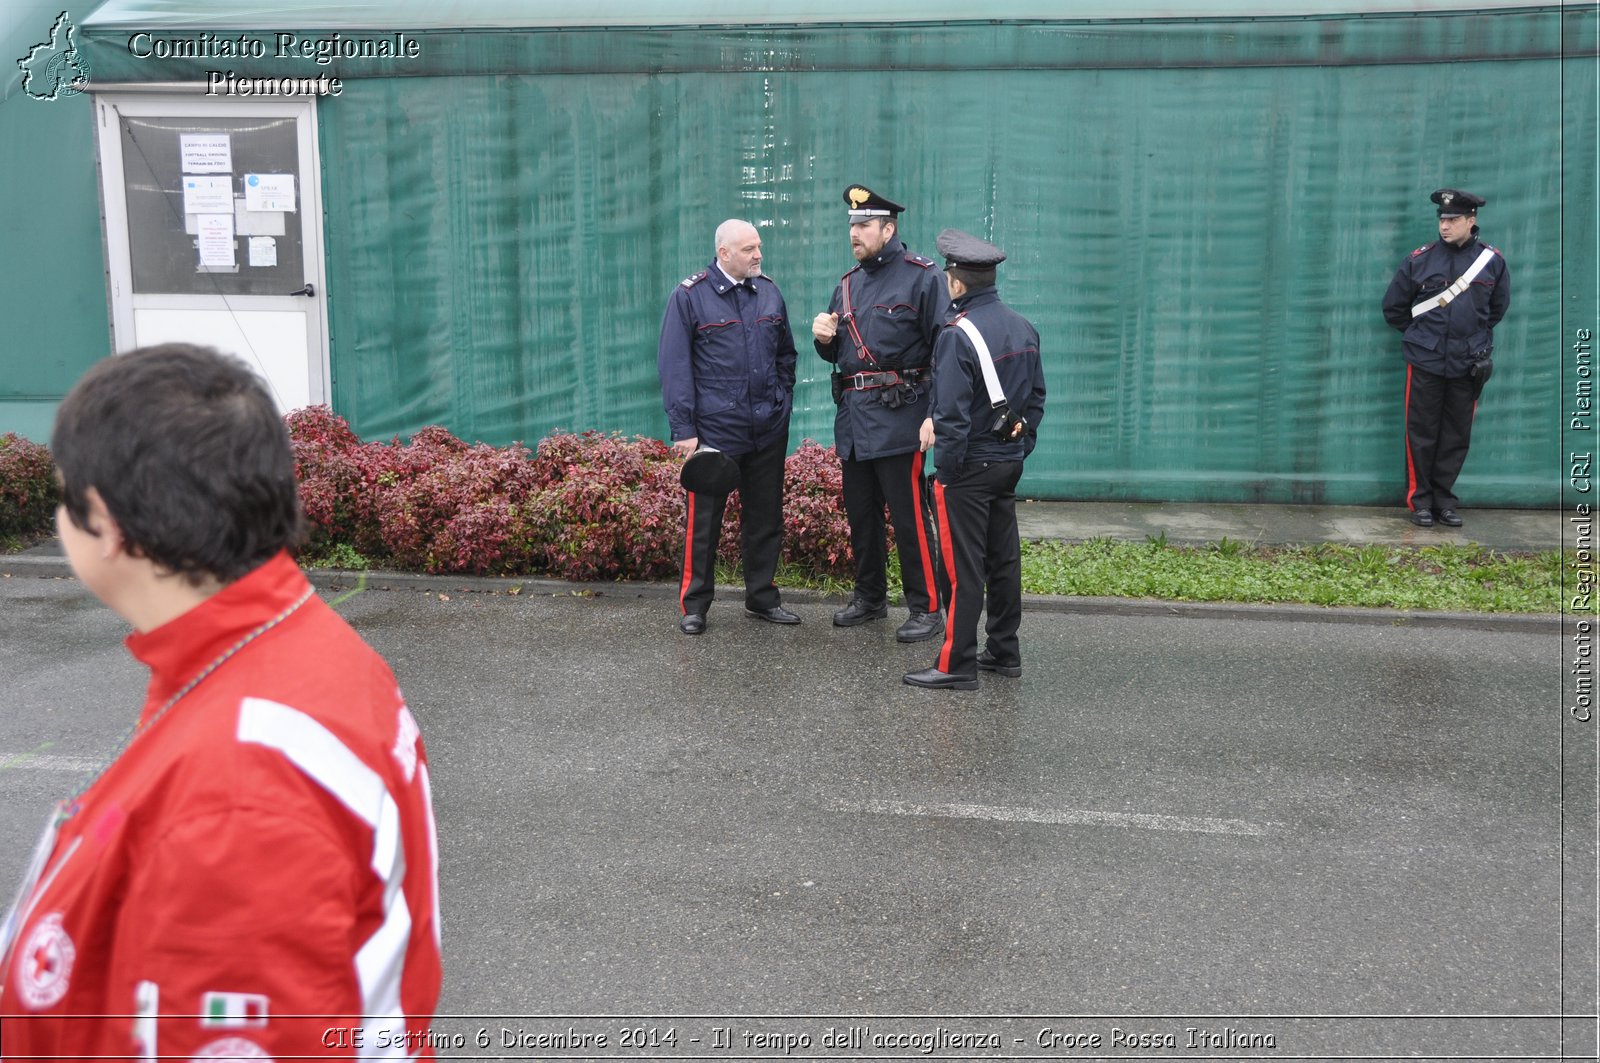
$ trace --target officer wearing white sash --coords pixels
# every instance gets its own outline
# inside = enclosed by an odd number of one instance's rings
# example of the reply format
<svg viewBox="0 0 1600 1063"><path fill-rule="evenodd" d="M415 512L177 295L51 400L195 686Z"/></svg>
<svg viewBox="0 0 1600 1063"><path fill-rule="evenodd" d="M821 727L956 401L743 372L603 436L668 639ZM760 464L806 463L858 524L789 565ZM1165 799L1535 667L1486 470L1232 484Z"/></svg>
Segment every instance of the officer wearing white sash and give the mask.
<svg viewBox="0 0 1600 1063"><path fill-rule="evenodd" d="M947 260L946 277L954 317L939 333L934 347L934 382L931 408L936 472L933 492L942 554L951 593L943 640L932 667L904 675L905 684L935 689L975 689L979 669L1014 678L1022 671L1018 633L1021 617L1020 547L1014 496L1026 456L1033 450L1046 396L1036 328L1001 301L995 283L995 267L1007 257L999 248L965 232L948 228L937 237L936 249ZM986 645L978 650L978 614L986 613Z"/></svg>
<svg viewBox="0 0 1600 1063"><path fill-rule="evenodd" d="M1487 201L1462 190L1443 188L1430 196L1437 206L1440 239L1413 251L1398 269L1382 301L1385 320L1404 334L1404 355L1408 364L1406 392L1406 502L1414 525L1461 527L1454 485L1466 459L1477 401L1492 370L1493 330L1507 311L1510 300L1510 272L1500 251L1478 240L1477 211Z"/></svg>

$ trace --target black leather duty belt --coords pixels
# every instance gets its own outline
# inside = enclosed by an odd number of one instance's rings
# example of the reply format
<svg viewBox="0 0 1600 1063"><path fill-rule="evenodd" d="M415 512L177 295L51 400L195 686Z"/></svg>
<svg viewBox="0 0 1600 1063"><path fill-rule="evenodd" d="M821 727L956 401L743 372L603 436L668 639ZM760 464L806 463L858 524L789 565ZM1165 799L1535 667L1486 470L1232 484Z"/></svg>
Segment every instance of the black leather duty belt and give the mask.
<svg viewBox="0 0 1600 1063"><path fill-rule="evenodd" d="M844 390L871 390L898 385L902 383L916 384L927 374L927 369L918 368L905 370L861 373L842 377Z"/></svg>

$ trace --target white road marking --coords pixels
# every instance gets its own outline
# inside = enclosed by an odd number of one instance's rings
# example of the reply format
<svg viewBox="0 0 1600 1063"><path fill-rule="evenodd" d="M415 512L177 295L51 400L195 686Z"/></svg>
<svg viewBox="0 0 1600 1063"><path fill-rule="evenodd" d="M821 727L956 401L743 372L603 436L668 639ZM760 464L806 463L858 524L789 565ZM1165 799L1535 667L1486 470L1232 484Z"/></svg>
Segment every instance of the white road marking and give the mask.
<svg viewBox="0 0 1600 1063"><path fill-rule="evenodd" d="M1244 820L1197 816L1105 812L1086 810L1053 810L969 804L923 804L911 802L881 801L839 802L838 810L889 815L937 817L1062 825L1093 825L1177 832L1193 832L1260 836L1273 833L1277 825L1248 822Z"/></svg>
<svg viewBox="0 0 1600 1063"><path fill-rule="evenodd" d="M103 759L45 754L18 753L12 754L0 753L0 772L23 770L67 772L85 772L95 770L103 764Z"/></svg>

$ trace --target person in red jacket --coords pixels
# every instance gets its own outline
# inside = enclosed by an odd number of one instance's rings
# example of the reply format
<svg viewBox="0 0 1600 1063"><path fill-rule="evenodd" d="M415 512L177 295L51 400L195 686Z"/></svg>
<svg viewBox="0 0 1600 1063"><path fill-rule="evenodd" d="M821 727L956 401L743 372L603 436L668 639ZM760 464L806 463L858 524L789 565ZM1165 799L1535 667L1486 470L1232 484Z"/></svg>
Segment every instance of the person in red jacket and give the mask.
<svg viewBox="0 0 1600 1063"><path fill-rule="evenodd" d="M319 598L289 555L303 529L287 433L262 382L246 366L209 349L170 343L112 357L93 367L60 405L51 444L64 495L56 521L69 563L84 585L134 628L126 647L151 671L146 700L121 751L84 789L58 806L0 936L0 1025L6 1057L245 1060L361 1054L393 1059L433 1055L430 1028L441 984L437 852L428 767L419 729L384 661Z"/></svg>

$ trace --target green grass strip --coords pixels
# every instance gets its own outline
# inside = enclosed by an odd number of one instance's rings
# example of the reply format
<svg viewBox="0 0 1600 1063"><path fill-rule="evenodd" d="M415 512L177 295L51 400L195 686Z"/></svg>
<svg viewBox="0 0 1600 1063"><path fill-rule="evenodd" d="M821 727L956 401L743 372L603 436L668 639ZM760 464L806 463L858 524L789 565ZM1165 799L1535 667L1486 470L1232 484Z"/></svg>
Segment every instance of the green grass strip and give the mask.
<svg viewBox="0 0 1600 1063"><path fill-rule="evenodd" d="M1305 546L1257 547L1226 539L1203 546L1177 546L1155 539L1140 543L1098 539L1076 543L1047 541L1023 543L1023 584L1026 593L1077 596L1098 596L1204 602L1286 603L1441 611L1559 613L1563 606L1561 587L1563 565L1577 565L1576 554L1553 551L1534 554L1498 552L1474 545L1443 544L1419 548L1322 544Z"/></svg>

